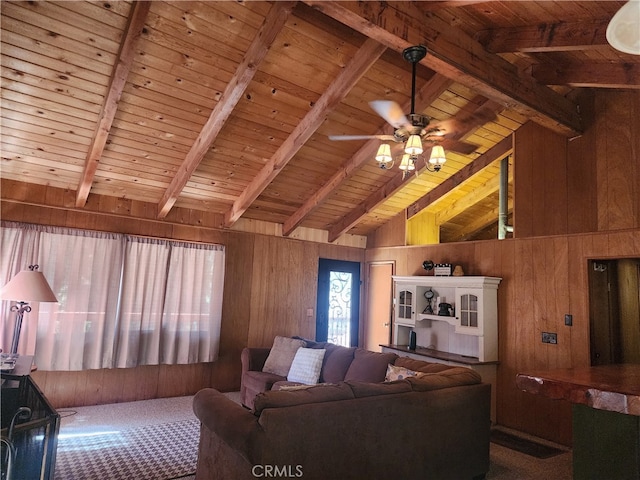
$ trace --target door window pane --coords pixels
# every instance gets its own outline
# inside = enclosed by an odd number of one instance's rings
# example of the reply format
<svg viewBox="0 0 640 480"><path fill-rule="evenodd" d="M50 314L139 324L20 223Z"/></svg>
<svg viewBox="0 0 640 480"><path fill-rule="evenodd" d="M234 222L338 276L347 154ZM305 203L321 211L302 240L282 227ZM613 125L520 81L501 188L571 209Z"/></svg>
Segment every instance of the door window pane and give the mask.
<svg viewBox="0 0 640 480"><path fill-rule="evenodd" d="M350 329L351 305L352 273L338 272L330 271L329 303L328 328L328 341L335 344L348 347L350 346Z"/></svg>

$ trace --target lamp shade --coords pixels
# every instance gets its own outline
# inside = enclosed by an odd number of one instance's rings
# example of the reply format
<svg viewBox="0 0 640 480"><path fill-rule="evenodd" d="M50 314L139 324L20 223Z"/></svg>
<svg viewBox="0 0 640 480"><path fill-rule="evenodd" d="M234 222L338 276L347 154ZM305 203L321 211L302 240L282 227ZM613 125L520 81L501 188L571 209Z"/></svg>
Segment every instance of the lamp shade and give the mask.
<svg viewBox="0 0 640 480"><path fill-rule="evenodd" d="M405 148L405 153L411 155L419 155L423 152L422 141L419 135L410 135L406 143Z"/></svg>
<svg viewBox="0 0 640 480"><path fill-rule="evenodd" d="M408 154L404 154L398 169L408 171L415 170L415 165L414 158L412 157Z"/></svg>
<svg viewBox="0 0 640 480"><path fill-rule="evenodd" d="M435 165L443 165L446 161L445 153L443 147L440 145L436 145L432 147L432 148L429 160L429 163Z"/></svg>
<svg viewBox="0 0 640 480"><path fill-rule="evenodd" d="M23 302L56 302L58 301L54 293L50 287L43 273L33 269L21 271L10 280L0 291L0 299L5 300L11 300Z"/></svg>
<svg viewBox="0 0 640 480"><path fill-rule="evenodd" d="M375 159L380 163L388 163L393 160L391 154L390 145L384 143L379 146Z"/></svg>

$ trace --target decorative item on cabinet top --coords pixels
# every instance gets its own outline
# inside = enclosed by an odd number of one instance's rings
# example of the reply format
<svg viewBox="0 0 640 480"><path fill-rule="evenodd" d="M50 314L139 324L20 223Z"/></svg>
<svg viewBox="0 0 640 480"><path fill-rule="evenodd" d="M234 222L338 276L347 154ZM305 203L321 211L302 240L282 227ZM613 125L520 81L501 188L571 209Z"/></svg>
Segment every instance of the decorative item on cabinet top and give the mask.
<svg viewBox="0 0 640 480"><path fill-rule="evenodd" d="M434 271L434 276L451 276L452 272L452 264L448 263L438 263L440 264L435 264Z"/></svg>
<svg viewBox="0 0 640 480"><path fill-rule="evenodd" d="M435 263L431 260L425 260L422 265L424 269L424 270L429 271L433 270Z"/></svg>

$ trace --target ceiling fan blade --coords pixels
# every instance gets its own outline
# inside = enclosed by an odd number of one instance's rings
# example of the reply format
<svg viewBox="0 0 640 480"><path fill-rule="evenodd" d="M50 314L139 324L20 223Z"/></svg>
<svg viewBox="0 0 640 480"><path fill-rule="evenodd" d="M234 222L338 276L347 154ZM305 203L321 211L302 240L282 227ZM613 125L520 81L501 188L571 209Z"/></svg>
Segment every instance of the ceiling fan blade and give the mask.
<svg viewBox="0 0 640 480"><path fill-rule="evenodd" d="M460 141L453 139L444 138L439 142L445 150L456 152L462 154L470 154L474 152L479 147L476 145Z"/></svg>
<svg viewBox="0 0 640 480"><path fill-rule="evenodd" d="M400 106L395 101L376 100L369 103L372 109L396 129L407 127L411 128L411 124L403 112Z"/></svg>
<svg viewBox="0 0 640 480"><path fill-rule="evenodd" d="M497 117L495 110L491 108L485 108L481 107L472 113L463 116L459 118L453 117L449 119L438 122L430 126L437 128L445 132L445 136L455 138L459 137L489 122L494 121Z"/></svg>
<svg viewBox="0 0 640 480"><path fill-rule="evenodd" d="M386 141L397 141L393 135L329 135L328 138L333 141L356 140L361 140L376 139Z"/></svg>

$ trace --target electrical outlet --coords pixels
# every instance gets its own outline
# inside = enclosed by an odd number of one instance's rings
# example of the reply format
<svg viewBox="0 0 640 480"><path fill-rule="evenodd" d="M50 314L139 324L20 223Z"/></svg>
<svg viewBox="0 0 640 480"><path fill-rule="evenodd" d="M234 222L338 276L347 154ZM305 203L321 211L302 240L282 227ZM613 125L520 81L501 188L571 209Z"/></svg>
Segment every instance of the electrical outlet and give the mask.
<svg viewBox="0 0 640 480"><path fill-rule="evenodd" d="M557 344L557 333L543 332L542 333L542 342L544 343L553 344Z"/></svg>
<svg viewBox="0 0 640 480"><path fill-rule="evenodd" d="M564 322L566 326L572 326L572 315L570 314L565 314L564 318Z"/></svg>

